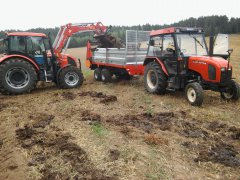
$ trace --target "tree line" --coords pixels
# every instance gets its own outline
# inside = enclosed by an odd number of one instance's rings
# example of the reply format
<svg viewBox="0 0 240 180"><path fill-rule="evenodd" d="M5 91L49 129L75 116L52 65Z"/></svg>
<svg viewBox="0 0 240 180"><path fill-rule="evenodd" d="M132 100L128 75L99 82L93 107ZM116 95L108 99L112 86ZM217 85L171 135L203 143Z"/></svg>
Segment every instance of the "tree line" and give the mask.
<svg viewBox="0 0 240 180"><path fill-rule="evenodd" d="M125 34L126 30L140 30L147 31L159 29L169 27L202 27L207 35L220 33L233 34L240 33L240 18L229 18L226 16L219 16L216 15L212 16L208 16L196 18L192 18L192 17L185 20L182 20L178 22L170 24L158 25L144 24L146 25L124 26L112 26L111 33L112 35L125 41ZM76 34L72 37L70 45L69 43L69 48L72 48L86 46L86 42L90 39L91 40L93 40L93 33L79 33L81 34ZM35 32L40 33L49 34L52 40L53 41L56 36L59 29L59 28L55 27L57 28L40 28L30 29L27 31L31 32ZM0 31L0 39L5 37L5 31ZM18 31L20 30L5 30L8 32L13 32ZM3 47L0 47L0 50L3 51Z"/></svg>

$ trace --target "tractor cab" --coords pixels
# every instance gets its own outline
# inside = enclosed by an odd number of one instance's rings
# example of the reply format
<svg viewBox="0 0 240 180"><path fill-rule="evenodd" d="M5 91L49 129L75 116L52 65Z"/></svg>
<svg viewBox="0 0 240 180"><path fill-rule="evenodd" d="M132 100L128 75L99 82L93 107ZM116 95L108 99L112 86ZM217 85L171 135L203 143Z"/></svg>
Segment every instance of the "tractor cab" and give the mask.
<svg viewBox="0 0 240 180"><path fill-rule="evenodd" d="M47 64L51 61L48 60L47 53L47 49L49 49L49 41L46 35L41 33L35 33L21 32L18 32L14 33L8 33L7 36L6 40L5 40L7 44L6 52L8 55L17 54L22 55L34 60L38 66L42 66Z"/></svg>
<svg viewBox="0 0 240 180"><path fill-rule="evenodd" d="M149 46L148 52L148 56L156 57L160 58L166 67L167 71L169 75L183 74L186 66L185 61L179 61L185 59L186 59L192 56L208 56L208 51L203 30L200 28L167 28L167 29L152 31Z"/></svg>

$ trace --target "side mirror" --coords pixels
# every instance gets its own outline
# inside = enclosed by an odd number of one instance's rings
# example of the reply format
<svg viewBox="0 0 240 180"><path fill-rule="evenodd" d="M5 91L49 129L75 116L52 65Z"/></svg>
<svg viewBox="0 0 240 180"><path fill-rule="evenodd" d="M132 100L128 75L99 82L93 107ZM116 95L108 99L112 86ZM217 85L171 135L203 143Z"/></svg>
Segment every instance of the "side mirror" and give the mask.
<svg viewBox="0 0 240 180"><path fill-rule="evenodd" d="M228 49L228 51L227 51L229 55L233 52L233 49Z"/></svg>
<svg viewBox="0 0 240 180"><path fill-rule="evenodd" d="M152 38L149 42L150 47L151 46L154 46L155 44L155 42Z"/></svg>

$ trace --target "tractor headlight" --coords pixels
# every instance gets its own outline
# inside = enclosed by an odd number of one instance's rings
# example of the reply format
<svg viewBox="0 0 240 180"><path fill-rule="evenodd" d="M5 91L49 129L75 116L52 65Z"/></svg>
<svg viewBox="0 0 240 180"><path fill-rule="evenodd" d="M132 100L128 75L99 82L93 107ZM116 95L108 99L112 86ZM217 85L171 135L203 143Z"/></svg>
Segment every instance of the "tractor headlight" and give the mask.
<svg viewBox="0 0 240 180"><path fill-rule="evenodd" d="M221 69L222 72L226 71L226 69L227 68L223 67Z"/></svg>

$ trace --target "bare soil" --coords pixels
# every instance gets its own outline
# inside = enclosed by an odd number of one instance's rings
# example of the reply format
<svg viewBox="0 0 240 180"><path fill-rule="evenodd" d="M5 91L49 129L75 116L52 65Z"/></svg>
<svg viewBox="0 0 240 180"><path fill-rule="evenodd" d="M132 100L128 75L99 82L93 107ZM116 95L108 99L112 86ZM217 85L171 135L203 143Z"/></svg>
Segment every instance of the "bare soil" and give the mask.
<svg viewBox="0 0 240 180"><path fill-rule="evenodd" d="M96 179L100 180L111 179L117 179L115 178L106 176L103 172L95 168L89 159L86 151L76 144L71 142L72 136L67 133L62 132L61 130L53 126L52 128L50 125L52 119L53 121L54 115L40 114L34 117L35 121L31 124L26 125L22 128L16 129L16 137L22 147L27 149L32 154L29 158L28 166L34 166L38 169L42 176L41 179L57 179L61 176L61 179ZM64 167L66 168L64 172L59 172L55 170L52 163L61 163L61 161L69 165L69 167ZM37 151L35 151L36 147L33 146L37 146ZM46 129L46 125L51 127L49 127ZM50 160L55 160L55 162L53 161Z"/></svg>

